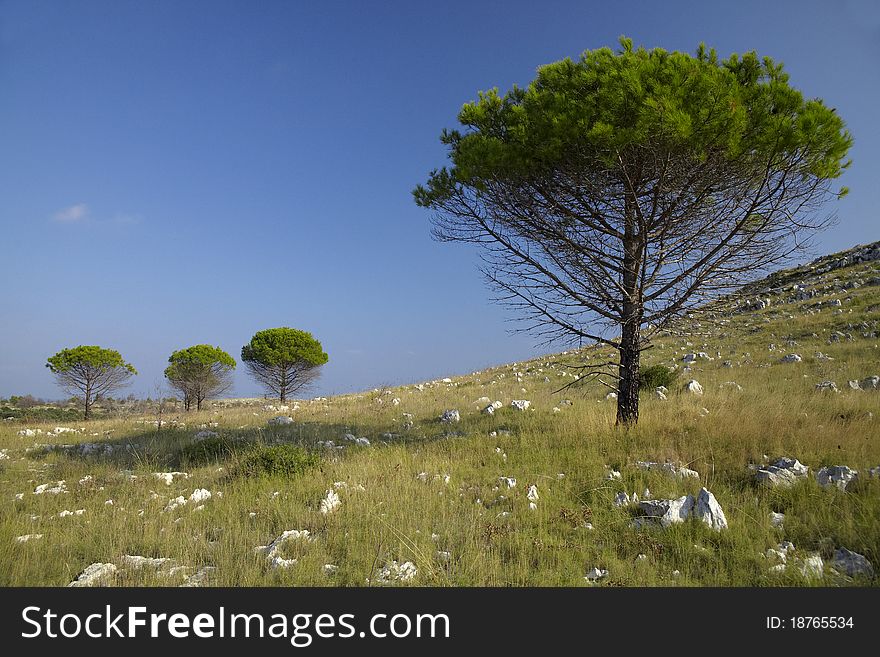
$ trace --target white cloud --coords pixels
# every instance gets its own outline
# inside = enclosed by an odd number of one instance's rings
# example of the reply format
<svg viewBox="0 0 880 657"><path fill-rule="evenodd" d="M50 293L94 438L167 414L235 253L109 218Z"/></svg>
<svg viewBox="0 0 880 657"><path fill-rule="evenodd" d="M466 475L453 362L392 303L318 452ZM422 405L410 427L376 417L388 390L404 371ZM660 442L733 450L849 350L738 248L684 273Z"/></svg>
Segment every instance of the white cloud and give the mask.
<svg viewBox="0 0 880 657"><path fill-rule="evenodd" d="M60 210L53 215L54 220L61 223L74 223L82 221L88 216L89 212L88 205L81 203Z"/></svg>

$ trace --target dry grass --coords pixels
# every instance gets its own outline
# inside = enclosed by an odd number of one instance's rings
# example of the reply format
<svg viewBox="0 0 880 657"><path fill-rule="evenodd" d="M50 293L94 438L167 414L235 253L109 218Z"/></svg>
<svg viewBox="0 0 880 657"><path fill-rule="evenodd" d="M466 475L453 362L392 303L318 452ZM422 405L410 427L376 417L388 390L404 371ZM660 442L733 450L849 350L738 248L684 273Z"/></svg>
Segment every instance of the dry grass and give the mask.
<svg viewBox="0 0 880 657"><path fill-rule="evenodd" d="M721 352L721 358L699 363L680 382L696 377L706 390L701 398L674 391L666 402L644 396L640 425L628 431L613 428L614 408L596 384L554 394L565 381L563 363L579 362L581 352L503 367L417 389L413 386L302 403L292 426L270 427L266 420L278 414L255 405L220 408L180 417L187 429L157 429L134 419L90 422L84 434L58 436L54 442L107 442L113 454L25 453L38 439L17 436L20 425L0 426L0 443L10 457L0 462L0 585L66 585L91 562L119 562L123 554L170 558L189 569L170 576L148 569L121 568L116 585L170 585L205 565L215 567L209 582L215 585L365 585L390 560L414 562L419 572L409 585L474 586L585 585L585 571L595 566L609 570L603 585L680 585L747 586L810 584L794 568L771 574L764 551L790 539L802 554L817 552L828 559L837 546L860 552L880 567L880 480L866 476L880 461L880 391L848 391L846 381L880 373L879 342L848 326L878 321L878 287L847 291L842 313L804 314L804 304L780 306L755 314L729 316L722 327L701 323L709 337L665 338L646 356L646 364L678 362L685 351ZM630 510L613 507L615 493L650 490L657 499L697 492L702 485L713 491L727 515L730 529L717 533L693 521L666 529L633 529ZM758 488L747 466L783 455L794 456L813 468L844 463L860 471L861 484L846 492L822 489L811 479L787 491ZM255 445L294 443L321 454L321 464L296 477L236 475L236 461ZM195 464L180 460L201 423L211 423L232 448L214 462ZM255 549L290 529L309 529L315 541L286 544L281 556L299 559L290 569L273 568ZM634 467L635 460L679 461L700 472L700 480L678 480ZM199 487L214 493L199 511L194 503L165 512L168 501ZM327 516L319 512L320 501L335 482L343 482L340 508ZM150 473L184 468L191 476L167 486ZM34 495L35 486L64 479L68 493ZM440 425L437 416L450 407L462 412L459 425ZM480 414L482 396L505 403L494 416ZM825 378L837 381L841 393L816 393L814 385ZM370 447L356 447L342 440L346 432L370 439ZM854 342L827 342L834 329L854 334ZM802 363L780 365L779 358L792 350L805 357ZM532 408L524 413L508 407L512 399L530 399ZM770 511L786 513L782 530L770 526ZM526 493L532 483L538 491L537 509L530 511ZM866 580L846 581L829 573L823 583L866 585ZM621 481L604 480L609 467L621 471ZM16 536L41 533L43 537L18 544ZM316 446L326 439L346 447L341 450ZM509 491L498 480L502 476L518 480ZM84 514L59 518L60 511L80 509ZM826 362L812 358L818 350L835 358ZM743 391L721 387L725 381L737 381ZM334 575L325 573L324 564L339 566ZM412 415L413 427L405 429L405 412Z"/></svg>

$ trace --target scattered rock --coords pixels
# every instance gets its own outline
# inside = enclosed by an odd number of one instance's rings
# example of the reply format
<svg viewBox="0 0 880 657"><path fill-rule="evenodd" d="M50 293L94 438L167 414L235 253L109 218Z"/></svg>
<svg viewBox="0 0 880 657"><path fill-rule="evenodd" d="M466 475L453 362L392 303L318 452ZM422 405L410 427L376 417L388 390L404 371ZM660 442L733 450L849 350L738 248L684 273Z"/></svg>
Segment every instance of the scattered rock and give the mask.
<svg viewBox="0 0 880 657"><path fill-rule="evenodd" d="M595 582L601 580L608 576L608 571L605 569L600 569L595 567L588 571L584 579L591 582Z"/></svg>
<svg viewBox="0 0 880 657"><path fill-rule="evenodd" d="M796 483L798 479L804 478L807 476L809 468L795 459L787 457L782 457L771 465L767 466L760 466L756 472L756 479L759 483L773 487L779 486L783 487L787 487Z"/></svg>
<svg viewBox="0 0 880 657"><path fill-rule="evenodd" d="M860 385L861 389L865 390L874 389L880 389L880 376L874 375L866 378L861 381Z"/></svg>
<svg viewBox="0 0 880 657"><path fill-rule="evenodd" d="M341 500L335 490L331 488L326 491L325 497L321 500L320 507L320 513L327 515L335 511L341 504Z"/></svg>
<svg viewBox="0 0 880 657"><path fill-rule="evenodd" d="M201 587L207 580L210 575L217 569L212 566L204 566L195 573L187 578L181 586L182 587Z"/></svg>
<svg viewBox="0 0 880 657"><path fill-rule="evenodd" d="M680 464L676 464L668 462L664 463L638 461L634 464L641 469L651 471L661 471L672 476L680 478L699 478L699 473Z"/></svg>
<svg viewBox="0 0 880 657"><path fill-rule="evenodd" d="M835 486L841 490L846 490L850 484L858 479L858 472L846 466L826 466L816 472L816 479L820 486L824 488Z"/></svg>
<svg viewBox="0 0 880 657"><path fill-rule="evenodd" d="M18 536L14 539L16 543L22 544L34 540L41 539L43 536L43 534L27 534Z"/></svg>
<svg viewBox="0 0 880 657"><path fill-rule="evenodd" d="M659 500L649 500L640 502L639 506L647 518L656 519L662 527L667 527L673 524L682 522L689 516L693 509L694 505L694 498L690 494L677 499Z"/></svg>
<svg viewBox="0 0 880 657"><path fill-rule="evenodd" d="M686 392L691 394L702 395L703 393L703 388L697 380L693 379L686 383L684 388Z"/></svg>
<svg viewBox="0 0 880 657"><path fill-rule="evenodd" d="M769 512L769 518L771 526L775 528L781 528L784 522L785 516L783 513Z"/></svg>
<svg viewBox="0 0 880 657"><path fill-rule="evenodd" d="M68 584L68 587L85 587L104 586L108 585L117 571L116 565L109 563L93 563L84 569L73 581Z"/></svg>
<svg viewBox="0 0 880 657"><path fill-rule="evenodd" d="M212 495L210 491L200 488L193 491L188 500L197 504L205 501L211 498Z"/></svg>
<svg viewBox="0 0 880 657"><path fill-rule="evenodd" d="M529 486L527 493L527 499L531 502L538 502L539 498L538 490L536 485L533 484Z"/></svg>
<svg viewBox="0 0 880 657"><path fill-rule="evenodd" d="M137 570L147 567L157 569L161 568L166 565L172 565L175 561L170 558L152 558L135 555L123 555L120 560L121 564L127 567Z"/></svg>
<svg viewBox="0 0 880 657"><path fill-rule="evenodd" d="M783 357L780 361L782 363L790 363L801 362L802 358L799 354L791 353Z"/></svg>
<svg viewBox="0 0 880 657"><path fill-rule="evenodd" d="M851 577L864 576L872 580L874 576L874 570L872 565L868 559L862 555L844 548L839 548L835 551L832 565L838 571Z"/></svg>
<svg viewBox="0 0 880 657"><path fill-rule="evenodd" d="M412 562L408 561L399 563L395 560L384 565L380 570L376 578L376 583L382 584L409 581L415 578L418 572L416 566Z"/></svg>
<svg viewBox="0 0 880 657"><path fill-rule="evenodd" d="M839 390L835 382L830 380L826 380L819 383L815 386L816 391L829 392L834 392L838 394Z"/></svg>
<svg viewBox="0 0 880 657"><path fill-rule="evenodd" d="M526 411L529 407L531 402L528 400L512 400L510 406L517 409L521 411Z"/></svg>
<svg viewBox="0 0 880 657"><path fill-rule="evenodd" d="M183 496L179 496L169 501L164 510L166 512L172 511L180 506L183 506L187 504L187 500ZM112 505L112 500L107 501Z"/></svg>
<svg viewBox="0 0 880 657"><path fill-rule="evenodd" d="M699 491L693 511L694 517L703 522L713 529L719 531L728 527L727 521L723 511L713 494L704 487Z"/></svg>
<svg viewBox="0 0 880 657"><path fill-rule="evenodd" d="M272 567L277 568L288 568L297 564L297 559L293 558L284 558L279 555L281 549L286 543L295 541L312 542L313 538L308 530L287 530L267 545L254 548L255 552L265 554L267 560Z"/></svg>
<svg viewBox="0 0 880 657"><path fill-rule="evenodd" d="M460 414L458 410L454 409L450 409L445 411L440 417L440 422L445 424L456 423L460 422Z"/></svg>
<svg viewBox="0 0 880 657"><path fill-rule="evenodd" d="M270 425L275 425L280 426L293 424L294 420L291 416L278 416L269 420L268 423Z"/></svg>
<svg viewBox="0 0 880 657"><path fill-rule="evenodd" d="M797 565L799 572L807 579L822 579L824 576L824 562L820 555L813 555L802 558Z"/></svg>
<svg viewBox="0 0 880 657"><path fill-rule="evenodd" d="M184 479L189 478L190 474L183 472L178 472L157 472L153 473L154 477L162 480L165 484L170 486L172 484L175 477L180 477ZM83 482L81 479L80 481L81 485Z"/></svg>
<svg viewBox="0 0 880 657"><path fill-rule="evenodd" d="M50 483L38 485L33 492L34 495L47 494L56 494L67 493L66 482L62 480L56 482L54 486Z"/></svg>

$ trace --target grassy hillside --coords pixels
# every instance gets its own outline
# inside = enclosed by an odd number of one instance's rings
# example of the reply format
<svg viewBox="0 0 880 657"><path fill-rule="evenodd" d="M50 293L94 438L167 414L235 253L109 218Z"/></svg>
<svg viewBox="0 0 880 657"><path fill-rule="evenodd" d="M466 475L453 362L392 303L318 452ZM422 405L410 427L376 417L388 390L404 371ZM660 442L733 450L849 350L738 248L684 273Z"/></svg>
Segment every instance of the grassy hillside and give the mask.
<svg viewBox="0 0 880 657"><path fill-rule="evenodd" d="M746 299L730 300L688 320L645 354L644 365L674 365L681 372L664 401L645 391L639 426L626 432L613 428L615 405L595 382L555 393L572 379L573 367L602 357L602 350L582 349L441 381L298 403L287 412L264 408L265 401L218 403L209 411L165 418L160 429L152 416L67 425L79 431L47 435L57 425L0 425L0 585L67 585L92 563L114 564L106 583L122 585L360 585L390 583L396 585L594 585L584 578L593 568L609 571L595 585L877 585L878 579L844 576L831 569L834 550L841 547L860 553L880 568L880 478L868 473L880 464L880 390L851 389L847 383L880 374L880 260L851 264L844 254L777 275L744 291ZM702 486L713 492L730 526L718 532L693 519L669 527L633 526L638 506L614 506L618 492L663 499L697 493ZM781 456L795 457L811 468L810 475L788 489L759 486L750 465L769 463ZM825 465L845 465L859 471L859 479L845 490L820 487L812 474ZM636 466L638 461L671 462L696 470L700 478L682 478ZM817 555L826 561L822 575L803 575L802 559ZM784 570L772 552L785 540L795 544ZM309 535L270 544L287 530L308 530ZM448 409L459 410L460 422L445 424L437 419ZM681 390L691 378L703 385L702 396ZM684 372L684 354L706 353ZM815 390L825 380L834 381L840 392ZM291 415L291 425L268 424L277 415ZM503 406L491 415L480 411L497 399ZM511 400L529 400L528 411L510 407ZM124 555L168 559L160 563L127 559ZM771 512L785 514L781 526L772 525ZM801 362L780 362L790 352L801 355ZM392 564L410 562L400 577ZM185 472L162 479L152 473ZM218 435L197 441L201 430ZM26 427L43 434L19 435Z"/></svg>

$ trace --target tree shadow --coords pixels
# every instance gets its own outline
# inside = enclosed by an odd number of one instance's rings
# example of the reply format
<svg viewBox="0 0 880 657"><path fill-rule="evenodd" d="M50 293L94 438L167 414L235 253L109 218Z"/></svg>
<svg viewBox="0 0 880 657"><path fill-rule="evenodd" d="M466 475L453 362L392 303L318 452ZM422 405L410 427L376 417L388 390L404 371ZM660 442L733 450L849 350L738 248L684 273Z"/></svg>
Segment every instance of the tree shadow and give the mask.
<svg viewBox="0 0 880 657"><path fill-rule="evenodd" d="M27 449L27 456L34 461L53 457L56 463L75 463L106 464L121 470L177 470L224 463L261 446L294 445L327 457L396 445L426 444L453 438L487 436L491 430L505 436L516 432L515 416L498 413L496 417L482 416L467 417L457 424L442 424L433 416L411 419L412 424L384 421L380 417L347 422L295 421L288 425L266 425L234 428L220 426L198 431L192 427L180 428L170 424L157 429L146 429L120 436L84 436L80 434L62 434L59 439L75 435L79 441L68 439L58 443L46 443ZM200 440L195 436L202 431L209 431L213 434Z"/></svg>

